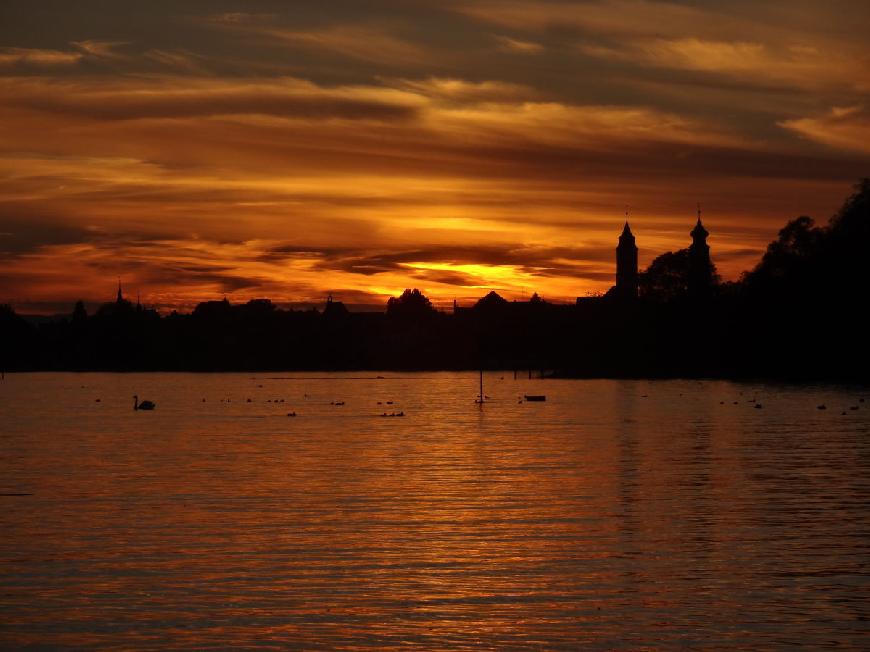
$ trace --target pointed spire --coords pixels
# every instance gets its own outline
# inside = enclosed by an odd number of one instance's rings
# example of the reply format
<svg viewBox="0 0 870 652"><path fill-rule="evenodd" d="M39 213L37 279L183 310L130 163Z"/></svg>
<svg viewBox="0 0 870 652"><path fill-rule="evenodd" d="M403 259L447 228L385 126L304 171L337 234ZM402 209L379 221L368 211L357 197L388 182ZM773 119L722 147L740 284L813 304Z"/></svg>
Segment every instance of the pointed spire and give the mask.
<svg viewBox="0 0 870 652"><path fill-rule="evenodd" d="M626 205L625 214L626 219L625 221L622 233L619 237L620 244L627 241L633 243L634 241L634 236L631 230L629 223L629 209Z"/></svg>
<svg viewBox="0 0 870 652"><path fill-rule="evenodd" d="M124 301L122 292L121 279L122 278L118 277L118 286L117 299L117 303L121 303Z"/></svg>
<svg viewBox="0 0 870 652"><path fill-rule="evenodd" d="M691 232L690 231L690 236L695 240L704 240L709 234L707 230L704 227L701 220L701 211L700 202L697 205L697 221L695 226Z"/></svg>
<svg viewBox="0 0 870 652"><path fill-rule="evenodd" d="M638 250L635 237L632 233L629 223L629 206L625 205L625 221L623 230L618 239L618 245L616 249L616 284L614 291L619 297L637 297L638 289L637 277L638 273L637 268Z"/></svg>

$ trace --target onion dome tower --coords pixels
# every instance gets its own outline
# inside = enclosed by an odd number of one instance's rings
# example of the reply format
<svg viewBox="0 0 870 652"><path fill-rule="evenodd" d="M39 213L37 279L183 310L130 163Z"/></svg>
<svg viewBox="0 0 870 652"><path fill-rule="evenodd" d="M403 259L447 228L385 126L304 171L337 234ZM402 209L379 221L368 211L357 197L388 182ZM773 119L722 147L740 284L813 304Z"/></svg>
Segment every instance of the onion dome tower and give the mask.
<svg viewBox="0 0 870 652"><path fill-rule="evenodd" d="M703 296L709 292L713 284L713 268L710 256L710 248L706 241L709 233L704 227L701 220L701 210L699 204L698 208L696 225L690 233L692 240L689 250L688 289L691 296Z"/></svg>

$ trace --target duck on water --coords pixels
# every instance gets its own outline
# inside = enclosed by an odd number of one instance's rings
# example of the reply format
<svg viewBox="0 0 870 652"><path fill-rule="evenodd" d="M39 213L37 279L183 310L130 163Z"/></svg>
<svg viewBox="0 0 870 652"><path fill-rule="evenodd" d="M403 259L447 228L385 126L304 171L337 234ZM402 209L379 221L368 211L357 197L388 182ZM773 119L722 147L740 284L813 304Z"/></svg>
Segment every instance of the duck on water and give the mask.
<svg viewBox="0 0 870 652"><path fill-rule="evenodd" d="M134 411L143 410L154 410L156 406L155 403L149 400L144 400L140 403L137 395L134 395Z"/></svg>

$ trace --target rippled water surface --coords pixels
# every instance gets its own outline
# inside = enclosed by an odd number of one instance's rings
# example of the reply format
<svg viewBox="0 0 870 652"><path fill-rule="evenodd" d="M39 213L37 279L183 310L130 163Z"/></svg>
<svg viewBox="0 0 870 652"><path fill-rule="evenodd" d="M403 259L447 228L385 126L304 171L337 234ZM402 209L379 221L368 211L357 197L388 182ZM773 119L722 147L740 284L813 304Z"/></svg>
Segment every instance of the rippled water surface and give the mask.
<svg viewBox="0 0 870 652"><path fill-rule="evenodd" d="M314 374L12 374L0 387L0 647L100 647L491 648L736 647L750 649L792 646L870 648L870 400L864 390L830 386L798 387L687 381L515 380L512 374L486 374L487 405L476 406L477 374L382 374L385 378ZM132 411L132 394L157 402L154 413ZM547 394L544 403L517 402L523 393Z"/></svg>

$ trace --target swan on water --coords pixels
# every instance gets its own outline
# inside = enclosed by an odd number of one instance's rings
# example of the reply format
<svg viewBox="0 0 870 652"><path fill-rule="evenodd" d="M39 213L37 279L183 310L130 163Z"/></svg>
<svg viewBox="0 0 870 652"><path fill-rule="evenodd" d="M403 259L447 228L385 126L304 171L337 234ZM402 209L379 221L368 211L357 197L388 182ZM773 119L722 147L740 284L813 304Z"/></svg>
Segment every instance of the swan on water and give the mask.
<svg viewBox="0 0 870 652"><path fill-rule="evenodd" d="M141 410L154 410L156 406L155 403L149 400L144 400L140 403L137 395L134 395L134 411Z"/></svg>

